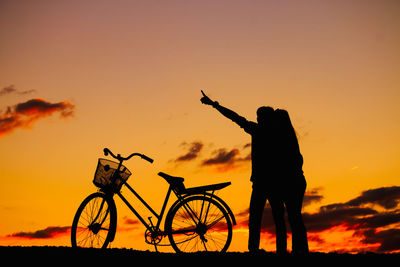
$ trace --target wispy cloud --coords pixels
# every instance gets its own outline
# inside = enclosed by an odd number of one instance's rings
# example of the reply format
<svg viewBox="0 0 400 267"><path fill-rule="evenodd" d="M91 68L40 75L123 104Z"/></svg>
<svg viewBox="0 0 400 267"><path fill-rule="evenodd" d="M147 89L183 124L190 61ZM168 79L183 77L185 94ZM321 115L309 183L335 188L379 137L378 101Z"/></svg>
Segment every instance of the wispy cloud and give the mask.
<svg viewBox="0 0 400 267"><path fill-rule="evenodd" d="M351 200L344 204L348 206L359 206L365 204L375 204L380 206L386 209L391 209L395 208L399 205L400 199L400 186L393 186L391 187L383 187L375 189L368 190L363 192L360 196Z"/></svg>
<svg viewBox="0 0 400 267"><path fill-rule="evenodd" d="M70 226L62 226L64 227L56 226L51 226L44 229L39 230L31 232L17 232L10 235L7 235L7 237L12 237L30 239L46 239L58 237L58 236L68 234L70 233Z"/></svg>
<svg viewBox="0 0 400 267"><path fill-rule="evenodd" d="M3 96L8 95L14 93L21 95L24 95L36 92L37 91L33 89L27 90L22 90L16 89L14 85L8 85L10 86L3 87L0 91L0 96Z"/></svg>
<svg viewBox="0 0 400 267"><path fill-rule="evenodd" d="M203 160L201 164L201 166L215 166L217 171L223 172L231 170L237 168L239 163L247 162L251 160L251 156L249 153L246 157L242 157L241 158L239 149L235 148L231 149L221 148L220 149L214 150L209 158Z"/></svg>
<svg viewBox="0 0 400 267"><path fill-rule="evenodd" d="M211 167L215 170L219 172L226 172L239 167L243 163L251 161L251 156L248 151L247 156L243 156L240 154L249 149L249 144L242 146L238 146L242 149L234 148L230 149L226 148L221 148L215 149L211 151L207 151L206 147L213 147L212 143L206 146L202 141L195 141L190 143L184 142L179 145L185 148L186 152L174 159L169 162L176 162L174 163L192 162L197 161L199 167Z"/></svg>
<svg viewBox="0 0 400 267"><path fill-rule="evenodd" d="M189 144L185 142L184 142L180 145L188 149L188 151L184 154L178 157L173 161L177 162L181 162L190 161L196 159L201 151L204 145L202 142L198 141L195 141Z"/></svg>
<svg viewBox="0 0 400 267"><path fill-rule="evenodd" d="M248 161L251 159L250 154L248 156L244 157L240 157L240 153L239 149L233 149L229 150L225 148L220 148L220 149L213 151L213 156L207 159L203 160L202 164L200 164L204 166L211 165L231 165L235 163L236 162Z"/></svg>
<svg viewBox="0 0 400 267"><path fill-rule="evenodd" d="M303 207L310 205L312 203L316 202L320 202L323 198L324 197L320 194L320 190L322 190L322 187L317 187L319 188L314 188L306 192L303 199Z"/></svg>
<svg viewBox="0 0 400 267"><path fill-rule="evenodd" d="M28 128L32 127L35 122L40 119L50 116L55 113L59 113L60 118L65 118L73 116L73 113L75 106L68 101L64 101L56 103L51 103L44 100L40 98L35 98L29 100L25 102L20 103L13 106L9 106L6 111L2 114L0 114L0 137L13 131L18 128Z"/></svg>
<svg viewBox="0 0 400 267"><path fill-rule="evenodd" d="M124 224L129 225L136 225L140 224L140 221L136 219L132 219L127 217L126 215L124 218L123 216L124 222Z"/></svg>

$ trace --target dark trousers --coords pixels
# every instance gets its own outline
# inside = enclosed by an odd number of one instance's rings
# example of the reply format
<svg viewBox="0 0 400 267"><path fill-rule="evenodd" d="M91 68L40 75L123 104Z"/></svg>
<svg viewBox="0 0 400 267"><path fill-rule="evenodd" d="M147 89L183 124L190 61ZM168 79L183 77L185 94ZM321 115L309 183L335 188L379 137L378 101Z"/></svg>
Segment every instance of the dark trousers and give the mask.
<svg viewBox="0 0 400 267"><path fill-rule="evenodd" d="M297 188L282 190L266 190L265 186L260 188L254 184L250 202L249 217L249 241L248 245L249 251L255 251L259 249L262 216L267 198L270 204L275 225L276 233L276 250L278 254L283 254L287 252L287 234L285 220L284 218L285 206L287 211L292 234L292 249L293 253L304 254L308 253L308 245L306 229L302 218L301 209L305 190L305 186L298 186Z"/></svg>

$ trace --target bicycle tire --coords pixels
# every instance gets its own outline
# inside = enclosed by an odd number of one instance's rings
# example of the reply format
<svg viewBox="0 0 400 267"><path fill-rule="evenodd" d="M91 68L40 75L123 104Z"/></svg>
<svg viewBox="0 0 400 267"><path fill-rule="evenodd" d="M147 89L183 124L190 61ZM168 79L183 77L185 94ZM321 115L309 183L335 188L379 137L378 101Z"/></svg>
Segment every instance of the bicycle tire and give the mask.
<svg viewBox="0 0 400 267"><path fill-rule="evenodd" d="M71 228L71 243L72 247L107 248L108 245L114 238L116 230L117 217L115 204L113 199L102 193L98 192L90 195L82 201L75 215Z"/></svg>
<svg viewBox="0 0 400 267"><path fill-rule="evenodd" d="M191 253L204 251L221 252L226 252L232 240L232 223L229 215L222 205L215 200L209 197L200 195L194 195L186 198L176 205L168 214L165 223L165 231L168 236L171 245L177 253Z"/></svg>

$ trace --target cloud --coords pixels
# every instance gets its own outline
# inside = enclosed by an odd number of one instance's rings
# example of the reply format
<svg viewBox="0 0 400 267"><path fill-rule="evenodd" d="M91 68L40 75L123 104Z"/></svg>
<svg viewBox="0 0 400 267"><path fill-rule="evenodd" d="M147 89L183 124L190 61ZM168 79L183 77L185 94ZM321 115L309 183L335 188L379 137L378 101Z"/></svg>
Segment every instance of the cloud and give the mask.
<svg viewBox="0 0 400 267"><path fill-rule="evenodd" d="M199 141L195 141L191 143L184 142L179 145L184 147L188 151L180 156L169 161L177 163L197 161L199 162L199 167L211 167L218 172L226 172L244 165L241 164L243 163L251 161L251 154L249 153L244 157L241 156L241 151L237 148L230 149L224 148L214 149L208 157L204 157L204 149L206 146L203 142ZM244 152L251 145L247 144L243 146L239 146ZM212 147L214 144L210 144L206 147Z"/></svg>
<svg viewBox="0 0 400 267"><path fill-rule="evenodd" d="M303 212L303 219L309 234L320 243L324 242L323 238L317 235L325 231L334 231L334 229L343 229L346 231L353 231L355 236L361 238L361 242L365 244L377 244L375 252L391 252L400 250L400 242L392 239L399 240L400 232L400 209L395 209L400 201L398 193L399 187L393 186L391 187L382 187L364 191L358 196L344 203L335 203L319 207L318 211L313 213ZM262 231L275 235L275 227L270 206L266 205L263 212ZM304 207L312 202L320 201L323 197L319 193L319 188L306 193L304 199ZM248 226L248 209L237 215L242 226ZM375 205L385 208L384 212L373 209ZM290 227L288 226L288 231L290 234ZM358 250L362 251L361 246Z"/></svg>
<svg viewBox="0 0 400 267"><path fill-rule="evenodd" d="M202 161L201 166L217 166L219 171L227 171L237 167L236 163L241 163L250 161L251 159L251 155L249 154L248 156L244 157L240 157L240 153L239 149L234 148L234 149L229 150L225 148L219 148L221 149L214 150L211 157Z"/></svg>
<svg viewBox="0 0 400 267"><path fill-rule="evenodd" d="M344 203L335 203L323 206L321 206L318 212L312 214L308 213L304 213L303 217L309 231L322 231L341 224L345 224L350 229L363 229L383 227L400 222L400 210L390 210L397 207L400 200L400 187L396 186L390 187L382 187L363 191L359 196ZM367 205L380 206L386 209L388 211L379 212Z"/></svg>
<svg viewBox="0 0 400 267"><path fill-rule="evenodd" d="M330 209L336 209L342 207L351 207L363 205L367 204L371 204L380 206L386 209L392 209L397 207L400 201L400 186L393 186L391 187L384 187L373 189L367 190L362 192L361 195L344 203L337 203L325 206L325 209L329 210Z"/></svg>
<svg viewBox="0 0 400 267"><path fill-rule="evenodd" d="M32 232L19 232L6 236L9 237L13 237L31 239L47 239L56 237L60 235L67 234L70 232L70 226L58 227L60 226L50 226L50 227Z"/></svg>
<svg viewBox="0 0 400 267"><path fill-rule="evenodd" d="M400 241L394 241L400 237L400 210L395 208L397 207L400 199L398 186L391 187L382 187L363 191L359 196L344 203L336 203L320 207L319 211L315 213L307 213L303 214L303 218L308 231L317 233L321 231L327 230L339 225L345 226L345 229L355 231L354 235L360 237L363 244L377 244L376 252L391 252L400 250ZM370 207L371 205L385 208L385 211L378 211Z"/></svg>
<svg viewBox="0 0 400 267"><path fill-rule="evenodd" d="M248 148L252 147L251 146L251 143L248 143L244 145L243 148L243 149Z"/></svg>
<svg viewBox="0 0 400 267"><path fill-rule="evenodd" d="M357 229L369 229L373 228L374 229L382 227L384 227L395 224L400 222L400 210L393 210L395 211L384 212L380 212L376 214L373 216L365 217L357 220L355 223Z"/></svg>
<svg viewBox="0 0 400 267"><path fill-rule="evenodd" d="M196 141L189 144L188 152L183 155L182 155L175 159L175 162L181 162L190 161L196 159L201 151L204 145L204 144L198 141ZM188 144L185 142L180 145L186 147Z"/></svg>
<svg viewBox="0 0 400 267"><path fill-rule="evenodd" d="M140 221L136 219L132 219L127 217L126 215L123 219L124 219L124 224L131 225L136 225L140 224Z"/></svg>
<svg viewBox="0 0 400 267"><path fill-rule="evenodd" d="M0 96L8 95L9 94L16 93L22 95L29 94L37 91L33 89L29 90L22 91L15 88L14 85L9 85L11 86L2 87L4 88L0 90Z"/></svg>
<svg viewBox="0 0 400 267"><path fill-rule="evenodd" d="M28 128L32 127L35 122L40 119L50 116L55 113L59 113L60 118L65 118L73 116L73 113L75 106L68 101L64 101L56 103L51 103L44 100L40 98L36 98L20 103L11 107L8 107L5 113L0 115L0 136L11 133L13 131L17 128Z"/></svg>
<svg viewBox="0 0 400 267"><path fill-rule="evenodd" d="M393 186L391 187L383 187L375 189L364 191L362 193L359 197L353 199L346 203L347 205L356 206L369 203L378 205L386 209L392 209L398 206L400 199L400 186Z"/></svg>
<svg viewBox="0 0 400 267"><path fill-rule="evenodd" d="M313 232L317 232L326 230L336 226L342 225L346 225L347 228L354 228L357 224L359 216L360 217L377 214L377 211L370 208L356 207L344 207L336 209L330 210L326 210L325 207L321 207L319 212L313 213L303 213L303 219L308 231Z"/></svg>
<svg viewBox="0 0 400 267"><path fill-rule="evenodd" d="M204 166L208 165L227 164L233 164L235 161L236 156L240 153L238 149L233 149L229 151L224 148L222 148L213 152L214 156L211 158L204 160L203 159L202 165Z"/></svg>
<svg viewBox="0 0 400 267"><path fill-rule="evenodd" d="M122 223L117 225L117 232L130 232L134 230L140 229L144 230L142 228L143 225L140 222L140 221L136 219L132 219L127 216L124 216L123 219Z"/></svg>
<svg viewBox="0 0 400 267"><path fill-rule="evenodd" d="M365 231L361 233L364 238L362 242L366 244L380 244L376 251L376 252L381 253L396 251L400 251L400 229L390 229L381 231L377 231L373 229L372 229Z"/></svg>
<svg viewBox="0 0 400 267"><path fill-rule="evenodd" d="M323 188L315 188L310 191L305 192L305 194L303 200L303 207L306 206L310 205L312 203L316 202L320 202L323 198L323 196L319 194L319 190Z"/></svg>

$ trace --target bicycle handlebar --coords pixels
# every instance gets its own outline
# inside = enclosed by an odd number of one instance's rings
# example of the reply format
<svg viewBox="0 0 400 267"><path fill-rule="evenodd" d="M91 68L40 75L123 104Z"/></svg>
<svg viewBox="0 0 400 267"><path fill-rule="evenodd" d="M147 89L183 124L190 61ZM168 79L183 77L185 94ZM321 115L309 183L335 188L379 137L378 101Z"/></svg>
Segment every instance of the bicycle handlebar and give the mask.
<svg viewBox="0 0 400 267"><path fill-rule="evenodd" d="M142 154L141 153L141 158L151 163L153 163L154 160Z"/></svg>
<svg viewBox="0 0 400 267"><path fill-rule="evenodd" d="M153 163L154 160L150 158L143 154L137 153L133 153L129 156L125 158L123 157L119 154L118 153L116 157L108 148L104 148L104 155L107 156L109 154L114 158L122 162L123 161L128 160L132 157L135 156L139 156L143 159L151 163Z"/></svg>

